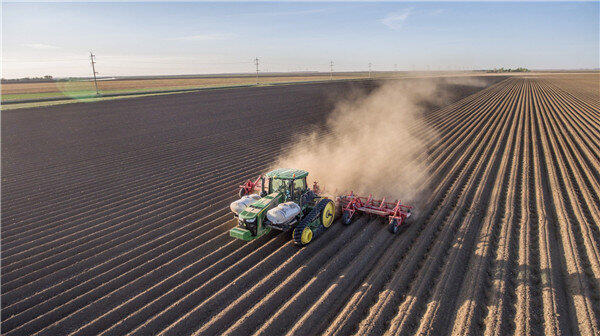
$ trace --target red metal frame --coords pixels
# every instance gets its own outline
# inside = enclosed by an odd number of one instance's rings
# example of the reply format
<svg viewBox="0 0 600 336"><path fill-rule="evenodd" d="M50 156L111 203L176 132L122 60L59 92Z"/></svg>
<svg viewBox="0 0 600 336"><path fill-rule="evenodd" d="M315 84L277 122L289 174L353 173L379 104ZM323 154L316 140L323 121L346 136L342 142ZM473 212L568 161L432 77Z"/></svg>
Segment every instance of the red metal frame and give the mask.
<svg viewBox="0 0 600 336"><path fill-rule="evenodd" d="M245 195L248 195L255 191L259 191L259 193L262 189L262 183L260 187L256 186L262 181L262 175L259 175L257 179L253 181L249 179L242 185L240 185L240 189L244 189Z"/></svg>
<svg viewBox="0 0 600 336"><path fill-rule="evenodd" d="M325 191L320 189L322 188L320 188L317 181L314 181L313 184L313 192L318 195L322 194Z"/></svg>
<svg viewBox="0 0 600 336"><path fill-rule="evenodd" d="M407 218L411 216L411 211L412 207L407 205L403 205L399 199L394 202L386 202L385 198L378 200L373 199L372 195L365 197L355 195L352 191L349 194L340 196L338 198L338 202L342 207L342 211L348 211L350 218L357 212L361 212L388 218L390 225L394 220L398 220L396 226L402 225Z"/></svg>

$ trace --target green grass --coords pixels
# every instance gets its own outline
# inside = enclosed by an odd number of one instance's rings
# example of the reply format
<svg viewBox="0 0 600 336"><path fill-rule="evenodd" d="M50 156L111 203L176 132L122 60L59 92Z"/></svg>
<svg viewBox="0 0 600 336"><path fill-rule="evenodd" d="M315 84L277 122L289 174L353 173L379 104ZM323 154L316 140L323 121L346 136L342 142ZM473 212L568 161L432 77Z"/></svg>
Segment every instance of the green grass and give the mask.
<svg viewBox="0 0 600 336"><path fill-rule="evenodd" d="M160 95L175 94L180 92L163 92L159 93L145 94L133 95L121 96L109 97L89 98L75 99L61 100L44 102L26 103L19 103L2 105L0 110L10 110L27 108L40 107L44 107L48 106L68 104L75 103L85 103L103 101L121 99L141 97L156 96Z"/></svg>
<svg viewBox="0 0 600 336"><path fill-rule="evenodd" d="M2 102L20 100L56 98L72 98L76 99L84 97L88 97L95 95L95 91L85 90L80 91L60 92L31 93L21 94L8 94L2 95ZM161 87L137 89L127 89L119 90L101 91L100 94L125 94L138 93L142 94L149 91L170 91L175 90L198 89L206 88L212 86L208 85L209 86L175 86Z"/></svg>

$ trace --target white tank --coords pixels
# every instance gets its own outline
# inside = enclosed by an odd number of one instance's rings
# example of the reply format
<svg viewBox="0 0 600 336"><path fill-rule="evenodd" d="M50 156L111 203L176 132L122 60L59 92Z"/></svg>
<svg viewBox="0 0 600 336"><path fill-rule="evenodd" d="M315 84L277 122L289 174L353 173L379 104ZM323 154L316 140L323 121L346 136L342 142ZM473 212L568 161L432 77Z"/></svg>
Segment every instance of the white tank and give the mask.
<svg viewBox="0 0 600 336"><path fill-rule="evenodd" d="M267 219L275 224L282 224L288 222L301 212L301 209L299 205L293 202L288 202L277 205L279 206L272 209L267 212Z"/></svg>
<svg viewBox="0 0 600 336"><path fill-rule="evenodd" d="M242 198L231 203L230 206L231 211L235 213L237 215L243 211L250 205L255 202L261 199L261 197L257 194L250 194L252 195L247 195L242 197Z"/></svg>

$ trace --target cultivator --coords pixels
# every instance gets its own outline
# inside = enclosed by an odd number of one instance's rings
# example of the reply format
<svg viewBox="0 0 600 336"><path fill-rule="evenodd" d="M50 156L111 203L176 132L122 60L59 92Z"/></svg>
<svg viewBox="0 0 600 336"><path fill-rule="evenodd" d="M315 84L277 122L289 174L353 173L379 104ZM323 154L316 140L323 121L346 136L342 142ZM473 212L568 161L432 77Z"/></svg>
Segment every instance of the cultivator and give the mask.
<svg viewBox="0 0 600 336"><path fill-rule="evenodd" d="M386 202L385 198L379 200L373 199L372 194L367 197L354 195L351 191L349 194L337 197L337 202L342 211L342 224L349 225L357 213L363 213L383 217L387 217L389 224L389 231L395 234L405 225L412 214L412 206L403 205L399 199L394 202Z"/></svg>

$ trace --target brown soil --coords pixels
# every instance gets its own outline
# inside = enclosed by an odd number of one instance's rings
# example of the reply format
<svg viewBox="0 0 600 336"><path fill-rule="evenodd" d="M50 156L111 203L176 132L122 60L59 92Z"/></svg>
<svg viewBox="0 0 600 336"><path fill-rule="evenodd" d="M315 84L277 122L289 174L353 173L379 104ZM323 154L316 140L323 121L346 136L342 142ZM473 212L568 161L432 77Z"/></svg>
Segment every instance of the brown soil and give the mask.
<svg viewBox="0 0 600 336"><path fill-rule="evenodd" d="M589 75L562 75L490 77L486 88L451 84L452 98L443 106L429 106L423 120L439 134L427 144L428 185L432 187L412 224L398 236L391 235L382 221L364 216L347 227L337 223L304 249L294 246L288 233L272 233L250 244L230 238L227 231L236 224L227 208L240 182L261 172L301 133L322 126L337 97L351 92L372 90L372 84L333 83L192 93L2 112L2 325L5 335L40 334L230 334L299 335L486 334L600 335L600 103Z"/></svg>
<svg viewBox="0 0 600 336"><path fill-rule="evenodd" d="M187 87L222 86L256 84L256 78L251 76L241 77L235 77L198 78L181 78L147 79L111 80L102 80L98 81L99 90L104 91L157 89ZM43 83L9 83L1 85L2 94L12 94L66 92L94 90L93 82L71 81L69 82ZM286 77L270 76L259 78L261 83L299 82L304 81L320 81L329 80L330 76L292 76ZM336 76L335 79L357 78L352 76Z"/></svg>

